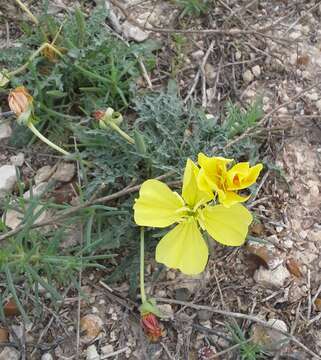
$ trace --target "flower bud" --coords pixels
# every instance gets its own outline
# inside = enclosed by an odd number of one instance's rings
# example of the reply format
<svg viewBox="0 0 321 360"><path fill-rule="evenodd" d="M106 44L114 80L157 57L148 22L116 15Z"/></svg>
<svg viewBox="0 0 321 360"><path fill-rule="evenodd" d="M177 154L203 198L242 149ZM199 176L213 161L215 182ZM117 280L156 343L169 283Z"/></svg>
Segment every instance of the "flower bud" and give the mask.
<svg viewBox="0 0 321 360"><path fill-rule="evenodd" d="M148 313L141 316L141 323L144 331L149 340L153 342L157 342L163 335L163 332L158 321L157 317L152 313Z"/></svg>
<svg viewBox="0 0 321 360"><path fill-rule="evenodd" d="M22 86L20 86L10 92L8 99L8 103L10 108L15 114L18 117L22 114L28 111L30 111L30 109L33 99L26 88Z"/></svg>

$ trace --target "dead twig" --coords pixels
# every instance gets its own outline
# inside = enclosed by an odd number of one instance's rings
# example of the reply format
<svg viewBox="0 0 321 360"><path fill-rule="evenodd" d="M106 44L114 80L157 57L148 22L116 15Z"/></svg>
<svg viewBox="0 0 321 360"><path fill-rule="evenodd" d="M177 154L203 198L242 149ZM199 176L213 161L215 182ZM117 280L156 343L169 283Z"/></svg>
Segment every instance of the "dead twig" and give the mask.
<svg viewBox="0 0 321 360"><path fill-rule="evenodd" d="M189 99L194 92L198 83L200 77L203 71L204 74L205 72L205 66L207 61L210 54L213 49L215 41L212 41L203 58L202 62L198 71L194 79L193 85L189 92L185 98L184 100L184 104L186 104ZM206 97L206 94L205 95Z"/></svg>
<svg viewBox="0 0 321 360"><path fill-rule="evenodd" d="M216 309L210 306L200 305L182 301L165 298L155 298L156 301L166 303L170 303L184 306L199 310L205 310L222 315L235 318L242 319L257 323L263 326L274 330L287 337L291 341L304 350L309 354L319 360L321 360L321 357L315 353L302 343L296 338L292 335L286 331L281 330L274 327L268 323L254 316L248 315L246 314L227 311ZM320 316L321 319L321 313Z"/></svg>

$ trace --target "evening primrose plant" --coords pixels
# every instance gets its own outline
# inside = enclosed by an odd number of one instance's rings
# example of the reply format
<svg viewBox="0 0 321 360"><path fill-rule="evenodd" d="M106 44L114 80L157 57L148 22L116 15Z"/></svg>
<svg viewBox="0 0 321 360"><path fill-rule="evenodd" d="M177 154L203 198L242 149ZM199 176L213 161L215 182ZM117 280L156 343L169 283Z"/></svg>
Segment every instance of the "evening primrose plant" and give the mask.
<svg viewBox="0 0 321 360"><path fill-rule="evenodd" d="M151 179L144 182L141 187L139 196L134 205L134 218L137 225L164 228L176 224L160 241L156 248L156 261L164 264L170 268L179 269L183 274L194 275L203 272L208 260L208 246L201 232L207 232L210 237L223 245L232 246L239 246L244 243L248 232L248 228L253 219L251 214L240 202L245 200L237 198L229 202L221 193L234 190L234 195L240 197L236 192L253 184L256 180L263 165L258 164L254 171L247 164L239 163L228 170L227 166L233 160L221 158L207 158L210 162L206 168L202 167L204 154L199 154L200 169L191 159L187 160L183 178L182 194L173 191L165 184L160 181ZM235 186L230 185L231 181L235 181ZM230 186L226 189L226 183Z"/></svg>

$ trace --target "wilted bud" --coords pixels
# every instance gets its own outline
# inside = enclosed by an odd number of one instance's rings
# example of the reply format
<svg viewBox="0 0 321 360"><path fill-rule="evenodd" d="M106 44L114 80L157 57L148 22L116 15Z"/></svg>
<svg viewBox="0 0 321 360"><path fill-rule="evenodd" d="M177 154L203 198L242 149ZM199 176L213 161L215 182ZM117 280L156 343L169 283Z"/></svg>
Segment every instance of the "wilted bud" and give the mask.
<svg viewBox="0 0 321 360"><path fill-rule="evenodd" d="M32 103L33 99L26 88L22 86L20 86L10 92L8 99L8 103L10 108L15 114L18 118L21 114L28 112L26 111L30 111L30 107Z"/></svg>
<svg viewBox="0 0 321 360"><path fill-rule="evenodd" d="M157 317L152 313L148 313L141 316L141 323L144 331L149 340L153 342L157 342L163 336L163 332L158 321Z"/></svg>

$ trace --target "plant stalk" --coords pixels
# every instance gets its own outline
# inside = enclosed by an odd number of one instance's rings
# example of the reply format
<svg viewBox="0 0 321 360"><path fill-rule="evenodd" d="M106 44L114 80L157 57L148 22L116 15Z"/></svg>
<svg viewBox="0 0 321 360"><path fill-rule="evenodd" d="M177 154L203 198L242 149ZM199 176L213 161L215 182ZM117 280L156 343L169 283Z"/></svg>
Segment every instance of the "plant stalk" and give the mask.
<svg viewBox="0 0 321 360"><path fill-rule="evenodd" d="M135 140L131 137L125 132L119 128L116 124L111 121L109 124L112 128L113 129L119 133L125 140L132 144L135 144Z"/></svg>
<svg viewBox="0 0 321 360"><path fill-rule="evenodd" d="M24 4L19 0L15 0L16 2L23 11L27 13L30 18L35 24L35 25L39 25L39 21L38 20L31 12L25 4Z"/></svg>
<svg viewBox="0 0 321 360"><path fill-rule="evenodd" d="M146 298L144 280L144 227L141 227L140 240L140 287L141 299L142 303L145 303L147 299Z"/></svg>
<svg viewBox="0 0 321 360"><path fill-rule="evenodd" d="M34 134L35 135L45 143L52 148L56 150L64 155L69 156L72 154L68 152L61 148L57 145L52 142L40 133L30 121L28 125L27 125L29 128Z"/></svg>

